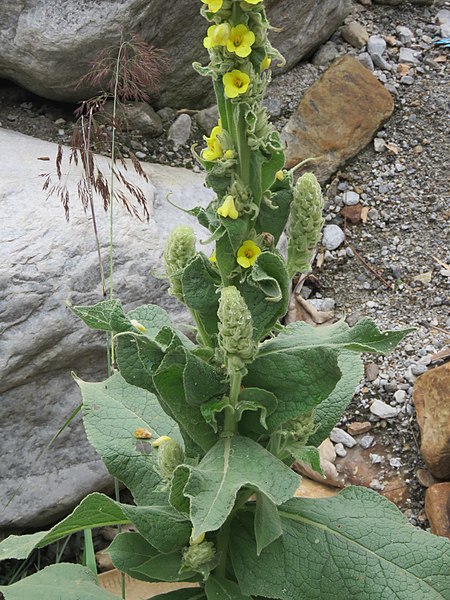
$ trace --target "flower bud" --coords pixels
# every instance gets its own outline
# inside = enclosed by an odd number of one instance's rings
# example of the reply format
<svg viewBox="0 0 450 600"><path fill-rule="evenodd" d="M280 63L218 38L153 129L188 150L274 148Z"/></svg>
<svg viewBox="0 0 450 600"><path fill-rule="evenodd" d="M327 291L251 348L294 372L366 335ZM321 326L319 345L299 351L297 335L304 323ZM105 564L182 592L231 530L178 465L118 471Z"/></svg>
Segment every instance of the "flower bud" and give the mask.
<svg viewBox="0 0 450 600"><path fill-rule="evenodd" d="M317 425L315 422L315 415L314 411L310 411L295 418L285 424L283 428L292 440L292 441L301 445L306 445L309 439L317 430Z"/></svg>
<svg viewBox="0 0 450 600"><path fill-rule="evenodd" d="M170 286L169 293L177 298L183 302L183 295L181 279L182 273L188 263L195 254L195 235L193 229L188 226L177 226L171 233L167 241L164 253L165 270L170 282Z"/></svg>
<svg viewBox="0 0 450 600"><path fill-rule="evenodd" d="M290 219L288 227L288 272L291 277L297 272L307 273L310 269L310 265L313 251L319 240L324 222L322 214L323 208L323 199L320 185L313 173L305 173L298 181L295 187L290 212Z"/></svg>
<svg viewBox="0 0 450 600"><path fill-rule="evenodd" d="M208 564L212 562L216 553L214 544L211 542L204 541L199 544L192 545L184 550L182 560L182 569L202 573L206 573L208 569Z"/></svg>
<svg viewBox="0 0 450 600"><path fill-rule="evenodd" d="M184 462L184 452L180 445L175 441L170 438L159 444L158 451L157 460L160 474L163 479L170 481L172 478L173 473L178 466ZM153 443L154 447L155 443Z"/></svg>
<svg viewBox="0 0 450 600"><path fill-rule="evenodd" d="M222 289L219 305L218 313L219 345L221 349L225 354L227 359L237 367L243 367L245 363L252 361L256 353L256 344L253 338L253 324L251 314L243 298L237 288L232 286Z"/></svg>

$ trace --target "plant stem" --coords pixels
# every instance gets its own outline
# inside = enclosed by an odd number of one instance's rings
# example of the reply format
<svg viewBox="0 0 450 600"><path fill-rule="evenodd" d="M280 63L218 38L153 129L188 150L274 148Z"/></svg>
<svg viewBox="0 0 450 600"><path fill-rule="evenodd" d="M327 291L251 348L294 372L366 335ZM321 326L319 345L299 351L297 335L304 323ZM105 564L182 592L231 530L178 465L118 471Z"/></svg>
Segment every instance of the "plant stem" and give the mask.
<svg viewBox="0 0 450 600"><path fill-rule="evenodd" d="M230 536L231 520L229 516L220 530L217 539L217 551L220 555L220 561L218 565L215 570L215 575L222 578L226 578L226 574L227 558Z"/></svg>
<svg viewBox="0 0 450 600"><path fill-rule="evenodd" d="M224 430L224 435L233 435L236 433L237 425L235 414L235 410L237 405L240 392L243 375L241 370L235 370L231 365L230 374L230 387L229 408L225 411Z"/></svg>
<svg viewBox="0 0 450 600"><path fill-rule="evenodd" d="M214 347L211 337L206 330L202 321L197 311L195 310L190 310L191 314L197 328L198 334L203 345L210 348Z"/></svg>

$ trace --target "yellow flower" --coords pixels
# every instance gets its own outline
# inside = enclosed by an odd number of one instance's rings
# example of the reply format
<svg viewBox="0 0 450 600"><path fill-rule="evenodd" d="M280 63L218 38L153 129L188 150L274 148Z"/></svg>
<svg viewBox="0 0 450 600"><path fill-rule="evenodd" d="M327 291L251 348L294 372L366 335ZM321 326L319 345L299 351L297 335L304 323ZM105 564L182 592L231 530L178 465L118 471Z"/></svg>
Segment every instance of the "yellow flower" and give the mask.
<svg viewBox="0 0 450 600"><path fill-rule="evenodd" d="M260 66L260 71L262 72L269 69L272 61L266 54Z"/></svg>
<svg viewBox="0 0 450 600"><path fill-rule="evenodd" d="M225 95L229 98L236 98L237 96L246 92L250 83L250 77L245 73L239 70L234 70L230 72L223 75L223 82L225 89Z"/></svg>
<svg viewBox="0 0 450 600"><path fill-rule="evenodd" d="M234 220L238 219L239 214L235 207L233 195L228 195L225 199L222 205L217 209L217 213L224 218L228 217Z"/></svg>
<svg viewBox="0 0 450 600"><path fill-rule="evenodd" d="M260 248L251 240L246 240L239 249L237 255L237 260L238 264L245 268L253 266L257 258L262 252Z"/></svg>
<svg viewBox="0 0 450 600"><path fill-rule="evenodd" d="M284 180L285 176L283 170L280 170L276 172L276 179L281 182L282 181Z"/></svg>
<svg viewBox="0 0 450 600"><path fill-rule="evenodd" d="M207 137L204 138L207 144L207 148L202 151L202 158L208 161L213 161L221 157L223 153L223 149L218 137L223 131L221 126L219 122L219 125L214 127L209 138Z"/></svg>
<svg viewBox="0 0 450 600"><path fill-rule="evenodd" d="M229 52L234 53L238 56L243 58L248 57L252 50L251 46L255 43L255 34L243 24L240 24L232 28L226 45Z"/></svg>
<svg viewBox="0 0 450 600"><path fill-rule="evenodd" d="M227 23L217 25L213 25L208 28L207 37L205 37L203 43L205 48L209 49L218 46L225 46L227 43L230 36L231 26Z"/></svg>
<svg viewBox="0 0 450 600"><path fill-rule="evenodd" d="M223 0L202 0L203 3L207 4L208 8L209 11L213 13L217 12L221 9L223 4ZM256 4L254 3L256 2L252 1L249 3ZM258 0L259 3L262 0Z"/></svg>
<svg viewBox="0 0 450 600"><path fill-rule="evenodd" d="M246 0L244 1L248 4L255 5L260 3L264 0Z"/></svg>
<svg viewBox="0 0 450 600"><path fill-rule="evenodd" d="M216 262L217 264L216 250L214 250L209 258L209 261L215 264Z"/></svg>

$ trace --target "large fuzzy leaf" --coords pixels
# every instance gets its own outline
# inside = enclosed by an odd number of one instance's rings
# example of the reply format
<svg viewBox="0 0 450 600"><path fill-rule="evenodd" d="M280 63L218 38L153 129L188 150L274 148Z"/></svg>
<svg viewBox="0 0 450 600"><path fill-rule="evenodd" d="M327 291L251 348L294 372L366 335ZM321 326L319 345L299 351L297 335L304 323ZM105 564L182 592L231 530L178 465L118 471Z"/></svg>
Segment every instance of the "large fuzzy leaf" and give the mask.
<svg viewBox="0 0 450 600"><path fill-rule="evenodd" d="M248 375L244 381L245 385L258 386L272 392L278 397L279 405L276 413L269 418L269 427L275 428L295 416L310 411L329 398L343 376L341 369L345 370L345 376L341 386L336 391L336 398L339 398L339 411L335 410L328 420L334 417L351 398L353 394L352 384L355 380L344 360L340 360L339 354L343 352L368 352L389 353L410 330L380 332L374 323L368 319L364 319L351 329L344 321L326 327L316 328L301 322L294 323L286 327L277 337L262 344L255 360L248 368ZM324 405L323 415L327 412L326 407L330 402ZM361 372L358 365L356 372Z"/></svg>
<svg viewBox="0 0 450 600"><path fill-rule="evenodd" d="M115 374L103 383L88 383L76 378L83 397L83 412L85 429L90 442L101 456L110 473L124 483L132 492L137 505L164 504L165 496L161 491L161 479L156 470L156 452L151 452L151 445L135 439L134 433L137 428L144 428L150 431L155 439L162 435L167 435L182 443L182 439L177 425L163 410L154 394L127 383L120 374Z"/></svg>
<svg viewBox="0 0 450 600"><path fill-rule="evenodd" d="M210 576L207 581L205 587L206 596L208 600L251 600L250 596L242 594L238 585L234 582L214 576Z"/></svg>
<svg viewBox="0 0 450 600"><path fill-rule="evenodd" d="M138 533L130 532L126 532L118 535L108 549L113 563L116 568L132 577L145 581L180 581L192 579L195 574L186 572L180 575L182 553L178 548L171 553L161 554Z"/></svg>
<svg viewBox="0 0 450 600"><path fill-rule="evenodd" d="M10 586L0 586L0 591L4 596L6 600L79 600L118 600L116 596L98 586L95 576L90 569L78 565L61 563L56 565L51 565L31 576L21 580Z"/></svg>
<svg viewBox="0 0 450 600"><path fill-rule="evenodd" d="M179 468L183 473L190 471L184 490L184 495L190 499L190 512L194 530L193 534L195 538L206 532L217 530L225 521L233 507L238 491L245 486L265 494L272 502L278 505L292 497L299 484L299 477L260 445L248 438L237 436L221 439L205 456L197 467L191 466L183 466Z"/></svg>
<svg viewBox="0 0 450 600"><path fill-rule="evenodd" d="M250 512L242 513L233 524L231 549L234 568L242 592L285 600L298 600L300 590L310 600L450 600L449 540L426 533L411 526L396 507L380 495L364 488L348 488L335 497L324 499L292 499L279 509L284 535L265 549L258 558L253 531L253 516Z"/></svg>

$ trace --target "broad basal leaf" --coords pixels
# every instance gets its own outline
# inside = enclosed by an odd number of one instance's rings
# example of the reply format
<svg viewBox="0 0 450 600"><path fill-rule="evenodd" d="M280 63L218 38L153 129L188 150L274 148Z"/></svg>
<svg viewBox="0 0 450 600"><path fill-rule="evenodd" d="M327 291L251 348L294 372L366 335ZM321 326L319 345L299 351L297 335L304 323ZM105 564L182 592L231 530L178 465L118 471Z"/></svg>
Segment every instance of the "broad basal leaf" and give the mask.
<svg viewBox="0 0 450 600"><path fill-rule="evenodd" d="M262 492L277 505L284 502L293 495L298 486L299 478L295 473L257 443L248 438L237 436L221 439L205 456L197 467L191 466L180 467L185 471L189 469L189 475L183 494L190 499L190 509L195 538L206 532L216 530L223 524L233 507L238 492L243 486Z"/></svg>
<svg viewBox="0 0 450 600"><path fill-rule="evenodd" d="M100 455L111 474L124 482L133 494L138 505L164 504L166 495L161 492L161 479L156 470L156 452L152 452L151 445L138 440L133 436L137 428L144 428L151 432L154 439L163 435L167 435L183 443L177 425L162 409L155 395L139 388L129 385L120 374L115 374L103 383L88 383L76 378L83 397L83 405L84 423L88 439Z"/></svg>
<svg viewBox="0 0 450 600"><path fill-rule="evenodd" d="M108 497L98 493L93 493L85 498L73 512L50 530L22 536L11 535L0 544L0 561L11 558L20 559L26 559L33 549L43 547L76 532L90 528L130 523L130 519L124 513L121 506Z"/></svg>
<svg viewBox="0 0 450 600"><path fill-rule="evenodd" d="M164 594L158 595L153 597L153 600L205 600L206 597L202 589L194 588L189 588L175 591Z"/></svg>
<svg viewBox="0 0 450 600"><path fill-rule="evenodd" d="M300 591L310 600L450 600L449 540L429 534L410 525L396 507L384 498L365 488L348 488L335 497L324 499L292 499L279 509L284 535L267 547L258 558L253 529L253 516L248 512L242 513L233 524L231 553L235 572L242 592L285 600L298 600Z"/></svg>
<svg viewBox="0 0 450 600"><path fill-rule="evenodd" d="M220 397L227 392L229 386L226 384L226 374L219 371L192 353L186 354L186 362L183 374L184 387L186 396L186 401L193 406L199 406L209 401L213 398Z"/></svg>
<svg viewBox="0 0 450 600"><path fill-rule="evenodd" d="M46 568L9 586L0 586L0 591L4 596L6 600L42 600L118 600L116 596L98 586L95 576L90 569L79 565L60 563Z"/></svg>
<svg viewBox="0 0 450 600"><path fill-rule="evenodd" d="M251 597L247 595L243 595L240 590L238 585L234 582L214 576L210 576L206 582L205 589L207 600L251 600Z"/></svg>

